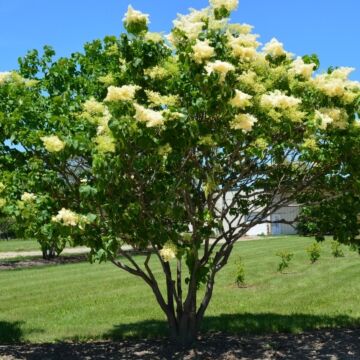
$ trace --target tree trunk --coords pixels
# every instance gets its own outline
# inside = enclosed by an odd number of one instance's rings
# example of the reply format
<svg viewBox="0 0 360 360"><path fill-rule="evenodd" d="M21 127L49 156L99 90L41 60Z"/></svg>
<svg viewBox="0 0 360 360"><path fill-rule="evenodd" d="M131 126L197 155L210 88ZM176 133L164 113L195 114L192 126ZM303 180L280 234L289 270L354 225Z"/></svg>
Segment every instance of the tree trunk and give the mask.
<svg viewBox="0 0 360 360"><path fill-rule="evenodd" d="M43 259L48 260L54 259L56 256L56 252L54 247L46 247L48 248L43 248L42 251Z"/></svg>
<svg viewBox="0 0 360 360"><path fill-rule="evenodd" d="M173 308L168 307L168 313L167 315L170 332L170 336L172 340L181 346L189 346L196 340L199 328L199 325L196 310L196 298L197 292L196 285L192 286L189 286L189 292L188 292L184 306L180 305L183 308L179 309L178 306L175 313ZM175 318L175 322L171 321Z"/></svg>

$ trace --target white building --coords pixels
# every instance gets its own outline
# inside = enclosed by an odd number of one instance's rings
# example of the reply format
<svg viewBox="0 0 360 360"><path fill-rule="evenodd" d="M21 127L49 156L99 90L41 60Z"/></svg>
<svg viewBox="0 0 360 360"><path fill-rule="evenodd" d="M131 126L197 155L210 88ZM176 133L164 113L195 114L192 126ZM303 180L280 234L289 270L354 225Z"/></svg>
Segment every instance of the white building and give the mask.
<svg viewBox="0 0 360 360"><path fill-rule="evenodd" d="M289 235L297 233L296 228L288 224L280 223L272 223L275 221L285 221L290 222L294 221L299 214L300 210L300 206L296 203L292 203L282 207L277 210L271 215L264 219L265 222L256 225L249 230L245 235ZM258 209L258 212L253 212L248 215L239 221L241 222L247 222L255 218L259 213L262 209ZM225 200L227 205L229 205L233 198L233 194L234 193L230 192L226 194ZM228 228L227 221L230 221L234 219L234 215L228 215L224 222L224 226L226 230ZM217 206L218 209L221 209L223 205L223 201L224 200L220 199Z"/></svg>

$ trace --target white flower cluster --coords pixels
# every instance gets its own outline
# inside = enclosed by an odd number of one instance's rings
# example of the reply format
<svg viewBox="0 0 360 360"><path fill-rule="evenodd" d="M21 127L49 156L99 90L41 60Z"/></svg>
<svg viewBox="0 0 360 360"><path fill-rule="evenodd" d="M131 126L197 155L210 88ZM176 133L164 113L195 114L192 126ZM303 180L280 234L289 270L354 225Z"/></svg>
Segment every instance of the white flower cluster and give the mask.
<svg viewBox="0 0 360 360"><path fill-rule="evenodd" d="M36 200L36 195L32 193L24 192L21 197L21 200L25 202L34 202L32 201Z"/></svg>
<svg viewBox="0 0 360 360"><path fill-rule="evenodd" d="M196 39L204 27L205 26L205 22L208 18L209 12L207 8L199 11L190 8L190 13L186 15L178 14L177 19L173 21L174 27L184 33L187 38L191 40ZM175 46L177 45L178 41L172 32L168 38L169 41Z"/></svg>
<svg viewBox="0 0 360 360"><path fill-rule="evenodd" d="M62 208L58 213L57 215L52 217L52 221L55 222L62 223L66 226L77 226L79 222L79 215L72 211L64 208Z"/></svg>
<svg viewBox="0 0 360 360"><path fill-rule="evenodd" d="M345 103L352 103L357 97L360 90L360 83L356 81L352 81L348 80L348 75L355 69L347 67L342 67L334 70L331 74L322 74L316 77L313 81L316 88L317 88L325 94L330 97L338 97L342 99Z"/></svg>
<svg viewBox="0 0 360 360"><path fill-rule="evenodd" d="M252 99L252 96L245 93L241 91L236 89L235 91L235 95L229 102L230 105L234 107L236 107L242 109L246 107L251 105L250 99Z"/></svg>
<svg viewBox="0 0 360 360"><path fill-rule="evenodd" d="M221 60L217 60L214 62L209 62L205 67L205 69L209 75L214 72L220 74L220 81L224 81L226 76L229 71L235 71L235 66L227 62L219 61Z"/></svg>
<svg viewBox="0 0 360 360"><path fill-rule="evenodd" d="M217 9L224 8L228 11L230 12L234 10L238 7L238 0L210 0L210 2L213 8Z"/></svg>
<svg viewBox="0 0 360 360"><path fill-rule="evenodd" d="M131 5L129 5L128 8L127 12L124 17L123 20L125 24L125 26L129 26L130 24L137 23L143 23L148 24L149 22L149 15L147 14L145 14L137 10L133 9Z"/></svg>
<svg viewBox="0 0 360 360"><path fill-rule="evenodd" d="M169 106L175 106L179 100L178 96L174 95L161 95L160 93L149 90L145 90L146 96L147 94L148 99L152 105L153 106L164 106L162 105Z"/></svg>
<svg viewBox="0 0 360 360"><path fill-rule="evenodd" d="M194 52L193 57L195 61L196 62L200 64L201 63L205 60L207 60L214 56L215 51L213 47L209 45L209 40L205 40L203 41L196 39L196 44L192 46L193 52Z"/></svg>
<svg viewBox="0 0 360 360"><path fill-rule="evenodd" d="M159 43L163 41L164 40L162 35L161 33L151 32L147 32L145 35L144 39L147 41L151 41L155 43Z"/></svg>
<svg viewBox="0 0 360 360"><path fill-rule="evenodd" d="M251 131L254 125L258 120L256 117L250 114L239 114L235 116L235 117L230 123L230 127L231 129L240 130L244 130L242 131L247 132Z"/></svg>
<svg viewBox="0 0 360 360"><path fill-rule="evenodd" d="M88 224L89 222L86 216L82 215L80 215L68 209L62 208L58 213L57 215L52 217L52 221L55 222L63 224L65 226L71 226L73 227L78 226L82 229L84 224Z"/></svg>
<svg viewBox="0 0 360 360"><path fill-rule="evenodd" d="M236 37L228 33L228 39L229 45L232 50L232 54L236 57L243 59L248 61L256 58L257 54L256 48L261 44L256 41L258 35L252 34L240 34Z"/></svg>
<svg viewBox="0 0 360 360"><path fill-rule="evenodd" d="M229 24L228 27L228 31L229 29L230 33L243 34L248 34L252 32L253 26L250 25L245 23L243 24L238 24L234 23L236 24Z"/></svg>
<svg viewBox="0 0 360 360"><path fill-rule="evenodd" d="M12 75L12 73L10 72L0 72L0 85L1 85L5 83L11 79Z"/></svg>
<svg viewBox="0 0 360 360"><path fill-rule="evenodd" d="M83 107L84 111L83 116L89 121L97 126L97 136L92 140L96 143L96 147L99 152L104 153L115 152L115 140L112 135L111 131L108 125L111 118L111 114L108 108L104 105L91 98L84 103ZM110 94L117 99L121 96L121 99L127 98L131 95L132 91L126 87L124 88L109 87L108 95ZM115 90L111 89L115 88Z"/></svg>
<svg viewBox="0 0 360 360"><path fill-rule="evenodd" d="M120 101L130 101L134 99L136 91L140 89L142 87L135 85L125 85L121 87L109 86L108 91L106 98L103 100L109 102Z"/></svg>
<svg viewBox="0 0 360 360"><path fill-rule="evenodd" d="M313 72L315 67L316 67L316 64L312 63L308 64L304 63L303 59L301 57L297 57L297 59L292 62L290 66L290 73L292 73L296 75L300 75L307 79L311 78Z"/></svg>
<svg viewBox="0 0 360 360"><path fill-rule="evenodd" d="M163 116L160 112L149 109L147 109L144 107L140 105L135 103L134 106L136 111L135 118L136 120L141 122L145 122L147 127L154 127L163 125L163 124L165 120Z"/></svg>
<svg viewBox="0 0 360 360"><path fill-rule="evenodd" d="M302 102L301 99L296 98L292 96L288 96L283 93L279 90L275 90L275 91L262 95L261 100L261 105L264 107L271 107L279 109L287 109L296 107Z"/></svg>
<svg viewBox="0 0 360 360"><path fill-rule="evenodd" d="M164 246L159 252L160 255L164 262L168 262L176 257L177 251L176 245L171 242L167 242Z"/></svg>
<svg viewBox="0 0 360 360"><path fill-rule="evenodd" d="M266 43L263 49L263 51L267 54L272 56L273 57L277 57L282 56L287 54L283 47L283 44L276 39L277 38L272 38L270 42Z"/></svg>
<svg viewBox="0 0 360 360"><path fill-rule="evenodd" d="M176 24L175 23L175 27L184 32L187 37L191 40L192 40L196 39L202 30L204 26L204 23L202 22L190 23L192 22L182 22L175 20ZM175 44L177 43L175 39L171 38L168 39L174 44Z"/></svg>
<svg viewBox="0 0 360 360"><path fill-rule="evenodd" d="M355 68L351 67L340 67L336 69L331 73L331 77L334 78L336 78L344 80L347 80L350 74L354 71L355 71Z"/></svg>
<svg viewBox="0 0 360 360"><path fill-rule="evenodd" d="M42 140L45 147L47 151L52 152L59 152L64 149L65 145L65 143L61 140L60 140L58 136L54 135L50 135L52 136L46 136L39 138Z"/></svg>
<svg viewBox="0 0 360 360"><path fill-rule="evenodd" d="M337 128L344 129L348 126L348 116L345 110L332 107L334 108L323 108L319 110L318 109L315 113L316 118L320 120L321 121L320 128L322 129L326 129L329 124Z"/></svg>
<svg viewBox="0 0 360 360"><path fill-rule="evenodd" d="M333 124L334 119L330 116L329 115L322 112L318 110L316 110L315 113L316 118L320 120L320 129L325 130L332 122Z"/></svg>
<svg viewBox="0 0 360 360"><path fill-rule="evenodd" d="M90 115L94 116L103 114L105 110L105 106L101 103L97 101L92 97L93 98L88 99L83 105L83 107L84 111L88 113Z"/></svg>

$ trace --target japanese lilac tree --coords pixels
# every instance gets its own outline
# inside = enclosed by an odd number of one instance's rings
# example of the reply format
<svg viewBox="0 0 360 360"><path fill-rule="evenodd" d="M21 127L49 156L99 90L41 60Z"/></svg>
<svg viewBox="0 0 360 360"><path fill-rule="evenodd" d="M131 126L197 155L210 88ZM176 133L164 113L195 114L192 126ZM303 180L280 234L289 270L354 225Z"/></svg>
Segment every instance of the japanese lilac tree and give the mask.
<svg viewBox="0 0 360 360"><path fill-rule="evenodd" d="M148 32L149 16L129 7L124 19L127 34L87 44L83 54L74 54L68 59L53 60L53 51L46 47L43 57L32 51L20 63L20 71L0 75L0 106L2 167L1 206L4 213L17 217L28 234L60 248L65 241L90 246L93 260L110 261L120 268L144 280L151 289L168 321L171 337L185 344L194 340L212 296L216 275L226 264L236 241L255 225L269 221L269 215L284 205L297 200L310 205L319 193L325 198L329 191L322 191L331 179L353 179L346 162L360 131L356 119L359 109L359 83L347 79L352 68L335 68L324 74L312 75L319 65L316 56L293 57L276 38L261 47L250 25L229 23L229 15L237 6L237 0L212 0L208 8L178 16L169 36ZM160 262L165 280L165 291L152 271L155 261ZM144 251L144 257L134 257L125 244ZM258 214L244 221L249 213Z"/></svg>

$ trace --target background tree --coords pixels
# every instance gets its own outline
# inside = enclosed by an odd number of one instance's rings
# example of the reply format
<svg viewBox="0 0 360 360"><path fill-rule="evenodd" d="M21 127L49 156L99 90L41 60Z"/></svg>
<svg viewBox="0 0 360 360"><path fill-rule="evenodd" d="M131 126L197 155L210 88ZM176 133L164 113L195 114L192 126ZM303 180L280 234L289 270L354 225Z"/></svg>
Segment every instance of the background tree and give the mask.
<svg viewBox="0 0 360 360"><path fill-rule="evenodd" d="M148 32L148 16L130 7L123 21L128 34L85 45L85 54L74 54L68 59L52 60L53 52L48 47L41 58L33 51L20 62L19 72L1 74L0 107L2 134L3 190L1 206L4 212L21 218L27 234L57 245L68 242L90 246L92 260L111 261L121 269L141 278L149 285L166 317L172 338L185 344L194 340L212 296L216 275L226 264L236 241L255 225L269 221L268 217L279 208L293 201L312 204L315 195L329 176L334 179L350 175L345 162L351 150L348 140L360 136L356 119L359 109L359 83L347 79L352 68L337 68L313 78L312 73L318 66L316 55L294 59L275 38L258 51L259 44L249 25L230 24L228 17L237 6L237 0L213 0L210 7L178 16L166 41L161 34ZM145 251L145 257L134 257L123 245L129 245ZM156 260L162 265L163 277L157 278L151 269ZM257 213L248 221L244 221L250 213ZM160 283L164 279L165 291Z"/></svg>

